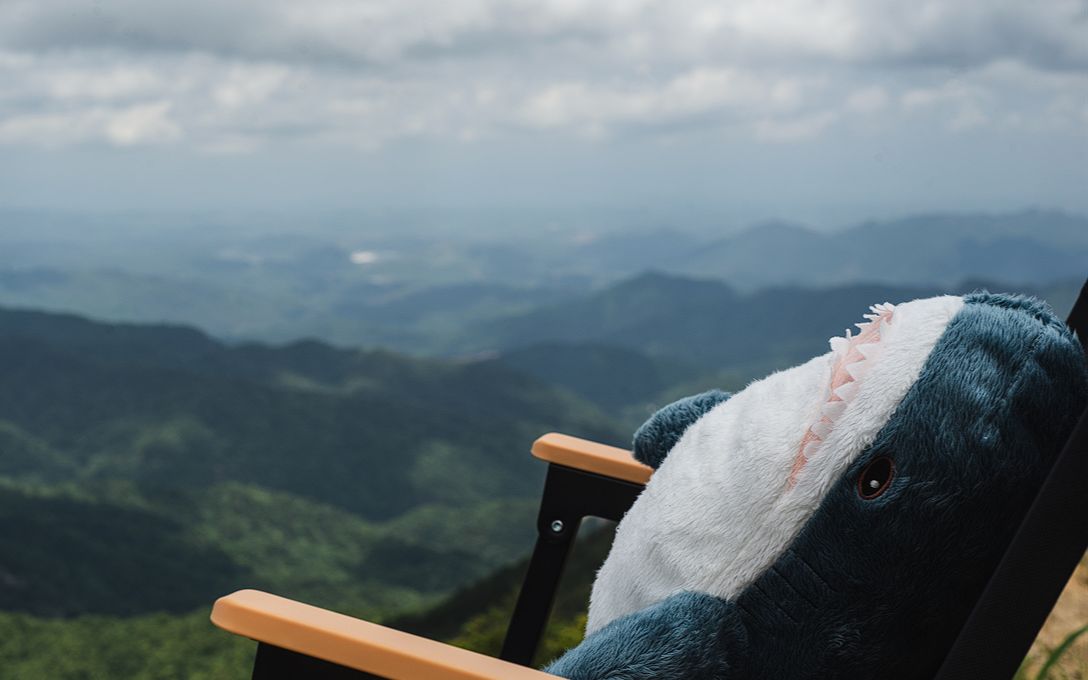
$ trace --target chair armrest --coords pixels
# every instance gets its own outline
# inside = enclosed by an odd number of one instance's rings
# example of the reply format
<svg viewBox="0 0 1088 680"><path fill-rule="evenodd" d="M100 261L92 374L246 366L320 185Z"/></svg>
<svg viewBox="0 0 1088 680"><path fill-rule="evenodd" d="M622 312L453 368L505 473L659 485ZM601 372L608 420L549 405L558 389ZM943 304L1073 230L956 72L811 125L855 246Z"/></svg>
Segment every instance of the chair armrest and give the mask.
<svg viewBox="0 0 1088 680"><path fill-rule="evenodd" d="M630 451L558 433L550 433L544 435L535 441L532 447L532 455L537 458L554 464L642 485L648 481L653 472L652 468L636 460Z"/></svg>
<svg viewBox="0 0 1088 680"><path fill-rule="evenodd" d="M556 676L504 661L256 590L242 590L216 600L210 620L224 630L271 645L393 680L426 678L437 680L555 680Z"/></svg>

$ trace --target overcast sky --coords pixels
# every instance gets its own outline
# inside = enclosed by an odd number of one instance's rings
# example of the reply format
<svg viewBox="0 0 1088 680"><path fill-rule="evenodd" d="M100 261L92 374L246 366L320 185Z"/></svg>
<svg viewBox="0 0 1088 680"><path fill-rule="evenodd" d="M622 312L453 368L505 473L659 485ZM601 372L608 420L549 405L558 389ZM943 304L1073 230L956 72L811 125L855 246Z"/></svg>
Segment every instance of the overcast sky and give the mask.
<svg viewBox="0 0 1088 680"><path fill-rule="evenodd" d="M769 0L714 2L415 0L184 0L0 0L0 205L80 209L175 208L335 208L445 206L580 209L586 206L669 211L703 210L750 219L779 216L818 223L937 209L1009 209L1035 204L1088 212L1088 6L1085 0L989 1Z"/></svg>

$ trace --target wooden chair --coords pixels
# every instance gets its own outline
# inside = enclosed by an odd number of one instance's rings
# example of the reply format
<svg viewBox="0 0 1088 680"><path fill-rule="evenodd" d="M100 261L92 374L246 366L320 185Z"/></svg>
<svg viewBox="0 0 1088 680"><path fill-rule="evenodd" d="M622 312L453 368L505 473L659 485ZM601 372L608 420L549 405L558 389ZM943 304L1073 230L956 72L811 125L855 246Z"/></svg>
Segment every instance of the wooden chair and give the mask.
<svg viewBox="0 0 1088 680"><path fill-rule="evenodd" d="M554 433L543 436L533 444L532 455L549 464L537 522L538 537L499 659L490 657L266 593L244 589L216 601L211 618L216 626L259 642L252 677L258 680L283 678L346 679L372 678L446 680L530 680L556 677L528 667L541 638L566 558L583 519L589 515L618 521L634 501L653 471L635 460L629 451ZM1088 409L1085 410L934 680L1011 679L1088 545ZM1083 344L1088 331L1088 286L1086 282L1068 320Z"/></svg>

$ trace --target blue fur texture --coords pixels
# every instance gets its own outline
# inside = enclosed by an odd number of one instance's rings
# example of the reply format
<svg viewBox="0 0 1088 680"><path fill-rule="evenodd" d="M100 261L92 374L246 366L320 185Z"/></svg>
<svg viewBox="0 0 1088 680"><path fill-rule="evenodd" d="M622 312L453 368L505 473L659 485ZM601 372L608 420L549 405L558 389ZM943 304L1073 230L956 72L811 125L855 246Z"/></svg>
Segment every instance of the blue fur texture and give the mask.
<svg viewBox="0 0 1088 680"><path fill-rule="evenodd" d="M730 602L692 593L675 596L603 627L548 669L567 678L640 680L678 678L826 680L845 679L919 680L932 677L1088 400L1088 370L1082 348L1069 331L1041 302L1017 296L974 294L951 322L931 353L920 376L876 438L832 488L791 545L770 568ZM897 471L889 489L875 500L863 500L856 491L857 476L876 455L892 457Z"/></svg>
<svg viewBox="0 0 1088 680"><path fill-rule="evenodd" d="M696 395L686 397L664 407L658 411L635 432L633 447L634 458L656 470L687 428L718 404L728 399L730 395L720 390L715 389Z"/></svg>
<svg viewBox="0 0 1088 680"><path fill-rule="evenodd" d="M743 629L736 607L726 601L701 593L685 592L674 595L644 611L617 619L547 669L551 673L575 680L631 680L647 678L684 678L692 680L714 680L725 677L733 677L743 670L735 665L745 659Z"/></svg>

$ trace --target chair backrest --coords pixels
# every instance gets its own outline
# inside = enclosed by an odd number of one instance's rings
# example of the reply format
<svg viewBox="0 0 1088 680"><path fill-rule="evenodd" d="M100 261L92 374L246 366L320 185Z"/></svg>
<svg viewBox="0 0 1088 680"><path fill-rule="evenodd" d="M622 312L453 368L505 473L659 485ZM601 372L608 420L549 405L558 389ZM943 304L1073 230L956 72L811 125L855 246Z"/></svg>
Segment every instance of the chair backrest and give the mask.
<svg viewBox="0 0 1088 680"><path fill-rule="evenodd" d="M1013 677L1065 585L1088 548L1088 490L1085 483L1088 478L1088 412L1086 408L995 571L937 674L934 680L961 680L968 678L1003 680ZM1067 322L1084 346L1088 334L1088 284L1086 280Z"/></svg>

